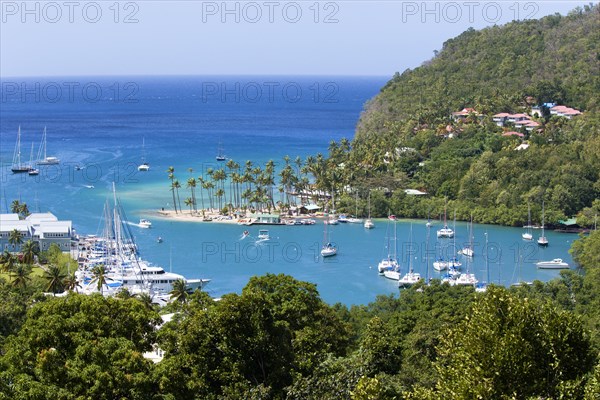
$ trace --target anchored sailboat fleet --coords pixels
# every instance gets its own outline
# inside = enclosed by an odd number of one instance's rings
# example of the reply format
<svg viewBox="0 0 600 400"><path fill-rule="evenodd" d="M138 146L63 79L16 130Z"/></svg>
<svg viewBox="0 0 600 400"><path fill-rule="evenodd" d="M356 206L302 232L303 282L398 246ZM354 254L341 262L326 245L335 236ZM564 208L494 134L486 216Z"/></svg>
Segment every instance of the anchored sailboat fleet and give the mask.
<svg viewBox="0 0 600 400"><path fill-rule="evenodd" d="M105 225L103 237L91 236L83 238L79 244L80 255L78 259L79 267L76 273L77 280L82 283L83 293L92 293L100 291L105 295L112 295L123 289L127 289L133 293L147 293L152 295L167 296L173 289L173 283L182 279L189 291L200 289L207 285L210 281L209 279L187 279L182 275L165 271L162 267L152 265L140 257L137 246L128 225L125 221L123 209L117 199L113 183L113 190L114 206L112 210L106 204L105 211ZM103 266L104 272L100 278L95 270L96 266ZM99 284L98 279L103 279L105 283Z"/></svg>

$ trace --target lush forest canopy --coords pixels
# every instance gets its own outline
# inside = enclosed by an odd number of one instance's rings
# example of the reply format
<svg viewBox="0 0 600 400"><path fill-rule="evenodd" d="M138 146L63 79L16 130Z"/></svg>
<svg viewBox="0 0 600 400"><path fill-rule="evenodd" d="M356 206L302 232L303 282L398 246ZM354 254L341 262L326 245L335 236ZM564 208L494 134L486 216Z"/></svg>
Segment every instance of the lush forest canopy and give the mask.
<svg viewBox="0 0 600 400"><path fill-rule="evenodd" d="M600 207L594 200L600 196L600 7L596 5L574 10L567 16L553 15L537 20L516 21L503 26L494 26L478 31L471 29L445 43L435 57L418 68L395 75L374 99L369 102L360 120L354 140L350 144L331 142L328 158L312 160L318 185L339 192L358 191L361 198L360 208L364 211L367 190L380 199L373 203L373 213L381 217L389 212L408 217L434 217L443 212L444 198L448 199L450 209L456 209L458 218L468 220L472 212L475 222L517 225L527 221L527 208L530 203L535 221L540 222L542 200L546 203L547 222L553 223L580 214L580 224L589 226ZM525 138L503 137L502 133L515 127L498 127L491 118L496 113L530 113L532 106L552 102L579 109L584 113L570 120L549 114L547 108L541 117L533 117L540 125L538 130L520 129ZM341 196L339 204L346 211L354 211L354 195ZM453 120L451 113L472 107L476 112L464 119ZM412 188L427 192L429 196L407 198L401 189ZM530 144L527 150L514 150L521 143Z"/></svg>
<svg viewBox="0 0 600 400"><path fill-rule="evenodd" d="M485 293L476 293L472 287L444 285L435 279L430 286L419 284L397 296L381 296L371 304L358 306L328 305L322 301L315 285L280 274L252 278L240 294L228 294L217 302L201 291L180 299L160 310L145 298L124 293L114 298L71 293L65 297L41 296L45 278L38 277L23 285L1 278L0 337L0 399L384 399L537 399L541 398L596 399L600 391L600 251L600 231L575 241L572 254L585 272L567 271L554 281L508 288L490 286ZM156 345L164 351L164 359L156 364L142 356ZM171 321L161 325L160 313L176 311Z"/></svg>

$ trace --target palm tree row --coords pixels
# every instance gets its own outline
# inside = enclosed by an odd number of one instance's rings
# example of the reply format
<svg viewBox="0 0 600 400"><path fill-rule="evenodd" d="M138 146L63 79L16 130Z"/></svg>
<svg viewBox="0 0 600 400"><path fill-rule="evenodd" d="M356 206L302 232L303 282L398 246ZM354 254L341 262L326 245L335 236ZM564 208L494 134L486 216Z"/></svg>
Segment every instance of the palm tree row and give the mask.
<svg viewBox="0 0 600 400"><path fill-rule="evenodd" d="M267 161L263 166L257 165L251 160L246 161L243 165L231 159L221 168L208 168L203 176L194 177L192 168L188 169L190 176L187 180L187 187L190 195L185 198L184 203L192 215L198 212L197 199L201 201L200 208L203 213L206 208L221 211L226 208L228 212L249 210L253 211L278 209L282 211L298 203L298 197L301 204L311 201L326 200L331 192L336 196L360 189L365 193L370 189L385 186L389 187L402 180L401 176L383 179L389 175L389 168L394 156L385 149L393 149L397 146L383 138L371 138L375 141L380 142L380 146L366 145L358 140L351 144L346 138L339 142L331 141L327 157L320 153L304 159L297 156L293 162L288 155L284 157L282 167L276 169L276 163L272 160ZM183 212L179 196L180 183L174 175L175 169L171 167L167 170L175 213Z"/></svg>
<svg viewBox="0 0 600 400"><path fill-rule="evenodd" d="M290 194L310 188L308 173L313 170L304 168L302 159L298 156L295 161L296 168L292 167L289 156L285 156L285 167L278 173L280 182L276 182L276 163L271 159L263 167L256 165L250 160L246 161L243 168L240 164L231 159L221 168L216 169L208 168L204 176L192 177L193 169L187 169L191 176L187 180L187 186L190 196L185 198L184 203L189 209L191 214L198 212L198 196L200 200L200 207L203 213L205 208L222 210L226 208L231 212L235 210L270 210L291 205L295 201ZM178 200L180 186L174 174L175 170L172 166L167 171L170 183L175 213L180 213L182 209ZM279 200L276 201L276 189L279 194Z"/></svg>

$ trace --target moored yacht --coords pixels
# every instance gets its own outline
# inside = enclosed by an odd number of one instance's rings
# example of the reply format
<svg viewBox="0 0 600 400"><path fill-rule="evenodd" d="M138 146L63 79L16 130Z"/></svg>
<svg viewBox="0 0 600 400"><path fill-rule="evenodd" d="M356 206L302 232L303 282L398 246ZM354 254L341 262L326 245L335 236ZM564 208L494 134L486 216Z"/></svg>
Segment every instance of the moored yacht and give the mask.
<svg viewBox="0 0 600 400"><path fill-rule="evenodd" d="M550 261L541 261L536 263L537 268L542 269L567 269L569 268L569 264L565 262L561 259L557 258Z"/></svg>
<svg viewBox="0 0 600 400"><path fill-rule="evenodd" d="M37 165L52 165L59 164L60 160L56 157L52 156L47 156L47 150L46 127L44 127L43 135L39 150L38 151L38 158Z"/></svg>

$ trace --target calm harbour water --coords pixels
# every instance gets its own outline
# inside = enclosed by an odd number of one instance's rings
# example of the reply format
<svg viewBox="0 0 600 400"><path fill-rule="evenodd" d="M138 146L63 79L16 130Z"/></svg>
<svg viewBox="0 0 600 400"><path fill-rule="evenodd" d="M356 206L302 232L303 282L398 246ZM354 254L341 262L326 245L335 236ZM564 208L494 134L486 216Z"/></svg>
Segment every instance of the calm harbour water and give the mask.
<svg viewBox="0 0 600 400"><path fill-rule="evenodd" d="M318 255L323 237L323 225L268 227L272 240L261 245L254 243L259 227L249 227L251 236L241 241L241 233L246 227L227 224L176 222L156 217L155 210L168 206L171 197L166 169L174 165L177 178L183 182L219 165L215 160L218 144L222 143L226 155L242 164L248 159L261 164L272 158L280 166L286 154L292 158L326 152L330 139L351 138L364 103L377 93L387 79L379 77L239 77L125 78L47 80L13 80L30 89L30 93L1 93L0 126L0 155L2 164L0 207L3 213L12 200L20 199L30 205L32 211L51 211L61 219L70 219L79 234L99 233L104 202L112 197L111 189L113 181L131 222L143 217L151 219L154 225L148 230L132 227L143 258L189 277L207 277L213 280L206 289L215 297L231 292L240 292L251 276L269 272L290 274L299 279L316 283L323 298L329 303L366 304L380 294L399 293L395 283L377 275L376 265L385 254L387 220L377 220L375 230L365 230L362 225L342 224L330 228L331 239L339 245L339 255L323 261ZM548 280L558 276L558 271L536 270L535 262L559 257L573 265L568 249L577 235L546 232L551 245L546 250L521 240L521 229L481 225L474 225L475 258L467 266L481 279L508 285L519 281ZM425 222L400 220L397 224L397 249L404 271L410 265L424 276L436 277L440 274L426 268L441 253L454 255L453 240L438 241L434 236L440 222L434 222L428 242ZM19 124L22 132L22 155L28 161L32 141L36 152L45 125L48 133L48 154L61 158L60 166L45 166L38 177L10 174L10 165ZM57 100L48 96L53 83L76 82L82 87L97 85L104 90L98 100L77 90L71 99L64 92ZM460 248L468 239L467 223L457 223L456 247ZM142 139L151 170L145 174L136 171L142 155ZM488 239L488 263L484 262L485 231ZM165 240L160 244L155 241L158 235ZM188 197L187 191L182 189L182 197ZM86 166L77 171L75 165Z"/></svg>

